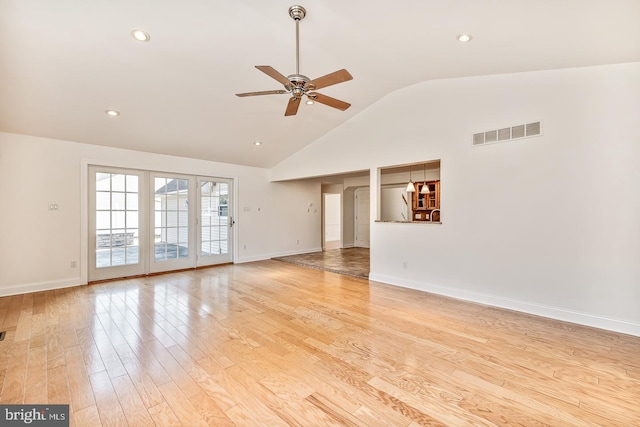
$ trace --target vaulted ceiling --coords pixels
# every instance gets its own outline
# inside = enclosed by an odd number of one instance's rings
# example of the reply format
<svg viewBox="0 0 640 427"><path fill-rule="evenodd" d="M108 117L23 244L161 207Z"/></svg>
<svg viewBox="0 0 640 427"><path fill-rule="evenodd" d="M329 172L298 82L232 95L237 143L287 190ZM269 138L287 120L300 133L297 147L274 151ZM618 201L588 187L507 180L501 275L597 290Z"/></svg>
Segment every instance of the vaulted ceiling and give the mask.
<svg viewBox="0 0 640 427"><path fill-rule="evenodd" d="M426 80L640 61L640 1L634 0L446 0L406 0L400 3L328 0L302 3L308 14L300 23L300 72L312 79L346 67L355 79L323 89L321 93L353 104L344 112L321 104L301 105L297 116L284 117L288 94L243 98L234 96L240 92L282 89L280 84L253 67L268 64L286 76L295 73L295 24L287 12L293 1L273 0L192 0L188 1L132 0L0 0L0 131L261 167L274 165L351 118L391 92ZM138 27L151 35L149 42L135 41L130 32ZM463 44L456 39L462 33L472 34L472 40ZM116 118L105 115L108 108L121 112Z"/></svg>

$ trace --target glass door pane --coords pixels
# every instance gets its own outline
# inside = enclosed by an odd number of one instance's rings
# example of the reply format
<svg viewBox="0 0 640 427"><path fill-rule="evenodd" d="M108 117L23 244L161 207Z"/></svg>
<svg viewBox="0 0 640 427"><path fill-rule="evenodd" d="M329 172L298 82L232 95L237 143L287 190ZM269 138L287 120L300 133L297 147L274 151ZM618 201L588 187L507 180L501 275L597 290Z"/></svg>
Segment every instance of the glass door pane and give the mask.
<svg viewBox="0 0 640 427"><path fill-rule="evenodd" d="M199 231L200 252L198 258L198 265L208 265L228 262L232 260L230 239L231 235L232 217L230 209L231 181L222 179L199 177L198 186L200 194L199 201L200 206Z"/></svg>
<svg viewBox="0 0 640 427"><path fill-rule="evenodd" d="M90 173L90 212L91 240L89 280L99 280L137 274L141 274L144 270L141 259L140 235L141 237L140 223L141 211L140 207L141 193L140 194L142 176L139 172L101 168L91 168Z"/></svg>
<svg viewBox="0 0 640 427"><path fill-rule="evenodd" d="M191 217L195 217L190 208L190 189L196 181L193 177L169 176L154 175L152 176L153 188L153 203L154 207L153 222L153 250L152 271L166 271L172 269L187 268L192 267L195 259L195 252L191 249L192 235Z"/></svg>

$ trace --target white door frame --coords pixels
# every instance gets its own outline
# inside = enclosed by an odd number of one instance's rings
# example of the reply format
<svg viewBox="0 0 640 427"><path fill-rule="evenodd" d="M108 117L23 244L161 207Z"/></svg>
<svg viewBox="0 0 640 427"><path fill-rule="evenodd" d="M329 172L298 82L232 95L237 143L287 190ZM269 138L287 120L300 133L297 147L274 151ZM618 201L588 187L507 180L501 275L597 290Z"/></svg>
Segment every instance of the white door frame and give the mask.
<svg viewBox="0 0 640 427"><path fill-rule="evenodd" d="M354 247L363 247L370 248L370 187L358 187L354 192L354 216L355 214L354 223ZM361 242L365 242L359 244L358 233L358 222L363 216L367 219L366 223L368 232L369 232L366 240L360 239ZM361 212L359 210L359 204L358 199L360 194L365 194L369 198L369 202L365 211Z"/></svg>

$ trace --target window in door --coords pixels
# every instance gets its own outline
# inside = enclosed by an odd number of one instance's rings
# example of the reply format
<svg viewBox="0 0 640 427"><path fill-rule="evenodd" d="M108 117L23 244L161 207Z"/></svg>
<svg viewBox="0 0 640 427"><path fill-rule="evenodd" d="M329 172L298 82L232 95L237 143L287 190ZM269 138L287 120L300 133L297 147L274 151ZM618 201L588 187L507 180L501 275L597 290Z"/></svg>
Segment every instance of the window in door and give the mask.
<svg viewBox="0 0 640 427"><path fill-rule="evenodd" d="M205 257L214 255L227 254L228 250L229 198L229 185L223 182L209 181L201 181L201 194L201 256Z"/></svg>
<svg viewBox="0 0 640 427"><path fill-rule="evenodd" d="M200 266L224 263L232 261L231 229L233 224L231 204L231 180L220 178L212 178L198 177L199 199L199 232L198 236L200 252L196 263Z"/></svg>
<svg viewBox="0 0 640 427"><path fill-rule="evenodd" d="M155 176L154 181L154 258L156 262L180 259L189 257L189 179L184 179Z"/></svg>
<svg viewBox="0 0 640 427"><path fill-rule="evenodd" d="M142 171L92 166L89 169L89 231L89 277L91 281L138 275L145 273L146 258L148 253L145 243L146 230L144 219L147 211L143 202L146 196L146 186L145 175Z"/></svg>
<svg viewBox="0 0 640 427"><path fill-rule="evenodd" d="M95 214L96 243L95 248L95 267L100 268L140 263L139 230L139 176L116 173L104 173L98 172L95 176L95 201L96 205Z"/></svg>

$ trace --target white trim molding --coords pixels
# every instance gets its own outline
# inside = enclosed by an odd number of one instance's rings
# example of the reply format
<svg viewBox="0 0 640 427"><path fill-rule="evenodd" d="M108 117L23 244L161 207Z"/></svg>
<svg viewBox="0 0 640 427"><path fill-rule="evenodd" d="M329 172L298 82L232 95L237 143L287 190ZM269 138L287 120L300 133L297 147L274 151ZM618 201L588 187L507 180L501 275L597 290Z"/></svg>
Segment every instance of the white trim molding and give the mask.
<svg viewBox="0 0 640 427"><path fill-rule="evenodd" d="M73 278L63 279L52 281L33 283L21 284L0 289L0 297L10 296L52 290L85 285L88 283L82 281L78 276Z"/></svg>
<svg viewBox="0 0 640 427"><path fill-rule="evenodd" d="M640 337L640 324L623 320L574 311L562 308L536 304L462 290L445 287L431 283L372 273L369 275L369 280L430 293L465 301L516 311L567 322L611 331Z"/></svg>

